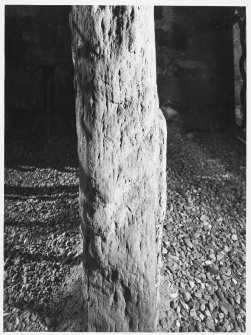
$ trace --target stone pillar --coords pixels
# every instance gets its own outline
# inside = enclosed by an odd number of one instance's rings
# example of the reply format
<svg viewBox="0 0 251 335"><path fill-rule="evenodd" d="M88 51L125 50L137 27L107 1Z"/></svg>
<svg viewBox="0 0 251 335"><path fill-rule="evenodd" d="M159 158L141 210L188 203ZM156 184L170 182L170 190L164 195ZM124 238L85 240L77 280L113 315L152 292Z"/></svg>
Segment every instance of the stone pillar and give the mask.
<svg viewBox="0 0 251 335"><path fill-rule="evenodd" d="M80 174L80 211L82 223L83 243L83 262L84 272L83 291L86 299L88 331L154 331L157 320L161 234L166 205L166 127L165 120L159 108L156 83L156 66L153 7L115 6L74 6L70 18L72 33L72 50L75 75L76 112Z"/></svg>

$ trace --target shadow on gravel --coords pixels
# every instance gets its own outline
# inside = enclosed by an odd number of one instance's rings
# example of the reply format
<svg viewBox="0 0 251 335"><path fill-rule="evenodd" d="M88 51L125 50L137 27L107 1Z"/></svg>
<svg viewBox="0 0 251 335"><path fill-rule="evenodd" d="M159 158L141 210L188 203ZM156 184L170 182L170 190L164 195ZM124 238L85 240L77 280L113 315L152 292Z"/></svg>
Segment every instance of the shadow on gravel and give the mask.
<svg viewBox="0 0 251 335"><path fill-rule="evenodd" d="M53 232L57 230L56 226L57 222L60 222L61 234L66 228L70 229L68 224L64 224L67 220L71 222L70 214L69 216L64 216L62 220L60 220L60 214L57 219L48 219L44 221L40 221L36 220L37 221L27 219L25 220L18 220L6 219L5 222L6 225L18 228L30 228L32 225L32 229L36 232L37 236L41 236L40 231L42 228L45 232L46 228L48 231ZM49 233L43 232L47 235Z"/></svg>
<svg viewBox="0 0 251 335"><path fill-rule="evenodd" d="M185 134L181 133L182 137L178 140L174 139L172 144L167 147L167 166L178 174L182 178L186 178L188 175L201 177L210 176L216 180L223 176L221 175L215 175L216 166L220 167L220 171L226 171L231 174L238 172L239 176L241 173L240 168L244 169L246 162L246 149L244 145L230 133L210 132L196 132L195 130L193 139L188 139ZM174 137L173 135L176 129L170 126L168 135Z"/></svg>
<svg viewBox="0 0 251 335"><path fill-rule="evenodd" d="M59 138L57 137L50 139L49 143L39 140L33 139L35 140L28 139L24 140L20 139L5 139L5 167L12 168L25 172L33 171L37 168L43 168L52 167L56 169L65 171L65 172L69 171L69 167L72 168L78 169L77 144L76 135L71 137Z"/></svg>
<svg viewBox="0 0 251 335"><path fill-rule="evenodd" d="M52 254L46 254L42 252L36 251L32 253L27 249L25 250L19 249L18 252L18 257L23 259L22 263L29 262L37 262L50 261L63 264L68 264L71 266L78 265L81 263L82 255L76 255L78 256L73 255L70 257L63 256ZM17 252L13 250L13 252L10 259L14 259L17 257L15 257ZM8 247L8 245L5 246Z"/></svg>
<svg viewBox="0 0 251 335"><path fill-rule="evenodd" d="M237 139L235 133L229 132L222 132L217 131L213 132L207 132L197 133L192 140L195 144L199 146L208 152L212 159L219 159L222 164L227 163L228 165L228 161L231 155L235 155L238 159L239 165L245 164L246 154L246 147L241 141Z"/></svg>
<svg viewBox="0 0 251 335"><path fill-rule="evenodd" d="M42 324L48 325L46 318L50 317L54 327L48 327L50 331L60 330L65 331L86 331L86 312L83 299L81 277L82 246L79 241L78 193L79 189L77 176L78 170L77 139L74 137L56 138L51 139L49 143L30 139L14 139L6 138L5 143L5 165L6 171L4 195L6 201L5 214L5 234L4 253L5 261L4 268L7 274L5 282L5 291L7 295L5 306L15 306L20 308L21 313L35 313ZM25 287L23 280L24 273L23 264L34 264L34 272L31 272L31 287ZM52 173L51 169L60 171L60 173ZM71 175L71 182L67 174ZM41 284L35 285L41 280ZM11 288L11 294L8 293Z"/></svg>
<svg viewBox="0 0 251 335"><path fill-rule="evenodd" d="M16 200L20 200L24 198L22 197L37 197L39 201L40 200L46 201L47 200L53 200L54 196L61 198L63 193L67 194L67 198L72 196L76 197L78 194L79 189L78 185L62 185L51 187L26 187L12 186L6 185L4 186L4 190L5 198L7 199Z"/></svg>

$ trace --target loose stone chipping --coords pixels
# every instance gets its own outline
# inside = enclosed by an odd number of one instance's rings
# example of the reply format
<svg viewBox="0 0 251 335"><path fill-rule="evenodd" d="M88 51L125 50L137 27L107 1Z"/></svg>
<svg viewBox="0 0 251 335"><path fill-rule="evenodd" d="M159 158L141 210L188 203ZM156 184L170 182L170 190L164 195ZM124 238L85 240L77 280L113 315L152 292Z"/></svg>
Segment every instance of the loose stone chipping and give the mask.
<svg viewBox="0 0 251 335"><path fill-rule="evenodd" d="M161 223L165 216L166 198L166 129L165 120L159 108L156 83L156 67L153 8L128 6L74 6L71 14L72 50L75 73L76 111L80 176L80 209L82 224L84 259L83 291L86 301L88 331L151 331L155 329L157 320L159 273L161 258Z"/></svg>

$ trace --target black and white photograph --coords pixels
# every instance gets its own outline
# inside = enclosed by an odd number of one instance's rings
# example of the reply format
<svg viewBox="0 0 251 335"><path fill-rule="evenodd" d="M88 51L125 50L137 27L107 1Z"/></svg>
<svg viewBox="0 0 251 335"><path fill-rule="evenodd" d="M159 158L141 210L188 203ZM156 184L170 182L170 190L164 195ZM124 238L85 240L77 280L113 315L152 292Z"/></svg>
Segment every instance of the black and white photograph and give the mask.
<svg viewBox="0 0 251 335"><path fill-rule="evenodd" d="M3 199L2 222L3 284L2 288L3 304L2 331L7 332L126 332L193 333L246 332L246 180L247 81L246 2L242 1L195 5L176 5L170 2L138 4L88 4L24 3L17 2L3 4L3 118Z"/></svg>

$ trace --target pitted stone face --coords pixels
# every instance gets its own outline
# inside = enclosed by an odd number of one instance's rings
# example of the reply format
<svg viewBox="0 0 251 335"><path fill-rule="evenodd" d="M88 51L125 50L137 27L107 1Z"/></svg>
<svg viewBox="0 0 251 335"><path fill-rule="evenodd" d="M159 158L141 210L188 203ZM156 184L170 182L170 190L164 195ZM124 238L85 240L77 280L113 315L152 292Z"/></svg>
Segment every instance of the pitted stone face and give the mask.
<svg viewBox="0 0 251 335"><path fill-rule="evenodd" d="M157 319L161 235L166 203L166 123L158 105L156 81L156 69L153 8L125 6L75 6L71 14L71 22L73 42L73 56L75 71L76 108L80 170L80 208L84 246L85 299L88 303L88 331L154 331Z"/></svg>

